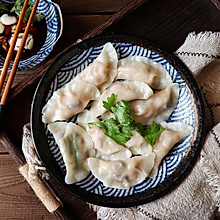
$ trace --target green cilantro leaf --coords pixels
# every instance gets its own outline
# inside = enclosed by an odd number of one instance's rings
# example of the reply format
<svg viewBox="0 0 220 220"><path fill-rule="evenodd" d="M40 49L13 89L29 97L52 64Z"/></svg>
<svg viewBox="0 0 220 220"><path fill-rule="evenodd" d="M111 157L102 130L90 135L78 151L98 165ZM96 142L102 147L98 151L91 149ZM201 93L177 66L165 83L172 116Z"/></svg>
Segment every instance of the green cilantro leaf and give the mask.
<svg viewBox="0 0 220 220"><path fill-rule="evenodd" d="M122 145L127 142L132 134L130 132L126 131L127 132L121 131L120 127L115 119L111 118L103 121L100 121L96 122L88 123L89 127L91 127L91 125L96 125L102 128L103 128L105 135L106 135L112 139L117 143L120 145Z"/></svg>
<svg viewBox="0 0 220 220"><path fill-rule="evenodd" d="M137 132L143 136L144 138L145 134L145 131L144 126L140 123L138 123L137 126Z"/></svg>
<svg viewBox="0 0 220 220"><path fill-rule="evenodd" d="M15 11L20 15L22 11L23 5L25 0L17 0L14 5L12 9L11 8L11 12L14 12ZM33 8L33 4L32 0L29 0L28 4L24 17L23 21L26 22L27 22L31 13ZM39 22L45 17L41 12L37 11L35 12L34 21Z"/></svg>
<svg viewBox="0 0 220 220"><path fill-rule="evenodd" d="M117 97L113 92L110 97L107 98L107 102L103 101L103 107L106 107L105 108L113 113L115 118L111 118L106 120L96 122L88 123L88 126L91 127L91 125L96 125L100 127L104 130L105 135L106 135L112 139L117 143L121 145L122 145L127 142L130 138L132 136L131 131L136 129L148 142L152 147L153 147L157 140L157 139L161 133L165 130L162 126L153 122L150 127L145 128L142 124L138 123L140 124L135 125L135 123L132 117L131 113L131 109L129 103L123 100L118 102L114 105L115 101Z"/></svg>
<svg viewBox="0 0 220 220"><path fill-rule="evenodd" d="M138 132L147 140L149 144L153 147L157 140L160 134L165 130L160 124L155 124L157 123L153 121L150 127L149 127L145 129L144 128L142 124L138 124L137 127Z"/></svg>
<svg viewBox="0 0 220 220"><path fill-rule="evenodd" d="M45 15L37 11L36 12L34 18L35 21L38 22L39 22L45 18Z"/></svg>
<svg viewBox="0 0 220 220"><path fill-rule="evenodd" d="M107 102L105 101L103 101L103 107L110 111L111 108L114 104L117 97L113 92L110 97L107 98Z"/></svg>
<svg viewBox="0 0 220 220"><path fill-rule="evenodd" d="M130 106L126 101L122 100L122 101L117 102L115 106L113 107L111 107L111 111L112 111L114 115L116 120L121 124L126 126L131 125L132 125L134 121L132 119Z"/></svg>
<svg viewBox="0 0 220 220"><path fill-rule="evenodd" d="M134 125L122 126L118 125L121 127L121 131L125 133L129 132L135 129Z"/></svg>

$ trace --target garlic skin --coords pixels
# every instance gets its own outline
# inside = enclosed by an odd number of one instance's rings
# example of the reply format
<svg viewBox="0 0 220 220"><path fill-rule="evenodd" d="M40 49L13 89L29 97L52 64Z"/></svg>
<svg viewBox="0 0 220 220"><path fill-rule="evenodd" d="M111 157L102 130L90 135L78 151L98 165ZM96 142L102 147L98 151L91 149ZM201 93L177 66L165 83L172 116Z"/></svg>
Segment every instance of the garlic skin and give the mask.
<svg viewBox="0 0 220 220"><path fill-rule="evenodd" d="M0 19L2 24L5 25L12 25L16 23L17 22L17 18L15 16L11 16L7 14L3 14Z"/></svg>

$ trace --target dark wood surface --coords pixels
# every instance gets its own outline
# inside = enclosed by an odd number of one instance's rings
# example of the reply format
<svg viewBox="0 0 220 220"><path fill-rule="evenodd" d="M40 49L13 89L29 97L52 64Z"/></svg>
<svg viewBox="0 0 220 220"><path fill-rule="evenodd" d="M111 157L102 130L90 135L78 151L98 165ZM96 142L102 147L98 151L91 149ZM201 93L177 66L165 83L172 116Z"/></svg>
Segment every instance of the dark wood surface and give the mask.
<svg viewBox="0 0 220 220"><path fill-rule="evenodd" d="M220 31L220 12L213 2L218 3L218 1L204 0L146 0L144 4L137 8L133 4L133 10L116 22L114 22L114 13L134 1L128 0L121 0L117 1L107 0L80 0L76 1L68 0L56 0L62 9L64 22L64 30L61 38L48 58L39 66L28 71L18 72L15 79L15 86L12 91L8 106L6 118L7 124L5 131L0 133L0 207L1 219L57 219L54 215L49 213L34 194L33 191L18 172L18 164L24 163L21 148L22 128L25 123L29 122L31 101L39 78L44 72L51 59L79 38L85 37L85 34L89 32L89 36L93 36L101 33L106 26L111 25L101 34L123 34L137 36L144 38L159 44L170 52L174 52L183 42L188 33L193 31L197 32L206 31ZM61 198L64 205L64 213L71 219L85 219L92 220L96 219L95 213L90 210L86 203L69 195L55 180L51 180L50 183L57 195ZM123 13L123 8L121 14L117 14L116 19L121 17ZM102 24L106 19L111 19L106 23ZM15 164L14 158L17 162Z"/></svg>

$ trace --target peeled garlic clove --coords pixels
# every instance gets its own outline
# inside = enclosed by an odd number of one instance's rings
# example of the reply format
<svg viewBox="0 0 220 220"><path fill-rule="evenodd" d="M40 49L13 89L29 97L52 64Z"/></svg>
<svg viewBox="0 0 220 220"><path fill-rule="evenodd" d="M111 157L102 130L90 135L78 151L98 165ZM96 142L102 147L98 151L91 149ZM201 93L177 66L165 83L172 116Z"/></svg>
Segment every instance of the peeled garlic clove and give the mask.
<svg viewBox="0 0 220 220"><path fill-rule="evenodd" d="M23 33L19 33L18 36L15 46L14 50L17 51L18 51L22 40L22 38L24 34ZM11 39L10 37L9 44L11 45L14 34L12 34Z"/></svg>
<svg viewBox="0 0 220 220"><path fill-rule="evenodd" d="M4 31L5 27L0 21L0 33L1 35Z"/></svg>
<svg viewBox="0 0 220 220"><path fill-rule="evenodd" d="M32 35L30 34L29 33L25 43L24 48L25 49L31 50L33 48L34 40ZM15 46L14 50L17 51L18 51L21 44L21 43L24 33L19 33ZM9 41L9 44L11 44L14 34L13 33Z"/></svg>
<svg viewBox="0 0 220 220"><path fill-rule="evenodd" d="M7 25L12 25L16 23L17 22L17 18L15 16L11 16L7 14L3 14L1 17L1 20L2 24Z"/></svg>
<svg viewBox="0 0 220 220"><path fill-rule="evenodd" d="M17 25L13 25L11 28L11 32L14 33L15 33L15 32Z"/></svg>
<svg viewBox="0 0 220 220"><path fill-rule="evenodd" d="M25 44L25 49L31 50L33 48L34 40L32 35L30 34L29 33Z"/></svg>

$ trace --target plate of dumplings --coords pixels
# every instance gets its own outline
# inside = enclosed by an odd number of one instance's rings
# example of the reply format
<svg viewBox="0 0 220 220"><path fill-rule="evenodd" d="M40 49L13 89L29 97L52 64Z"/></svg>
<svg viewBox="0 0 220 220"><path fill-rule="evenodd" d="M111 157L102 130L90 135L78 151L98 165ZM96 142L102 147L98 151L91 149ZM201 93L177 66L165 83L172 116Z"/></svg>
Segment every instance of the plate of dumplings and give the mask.
<svg viewBox="0 0 220 220"><path fill-rule="evenodd" d="M31 130L35 148L40 158L50 175L56 179L73 195L89 203L109 207L130 207L146 203L159 198L169 192L180 184L192 168L200 152L204 135L204 109L199 89L192 75L183 63L174 55L168 52L151 42L140 38L128 36L111 35L89 39L75 45L59 57L49 68L39 83L33 99L31 117Z"/></svg>

